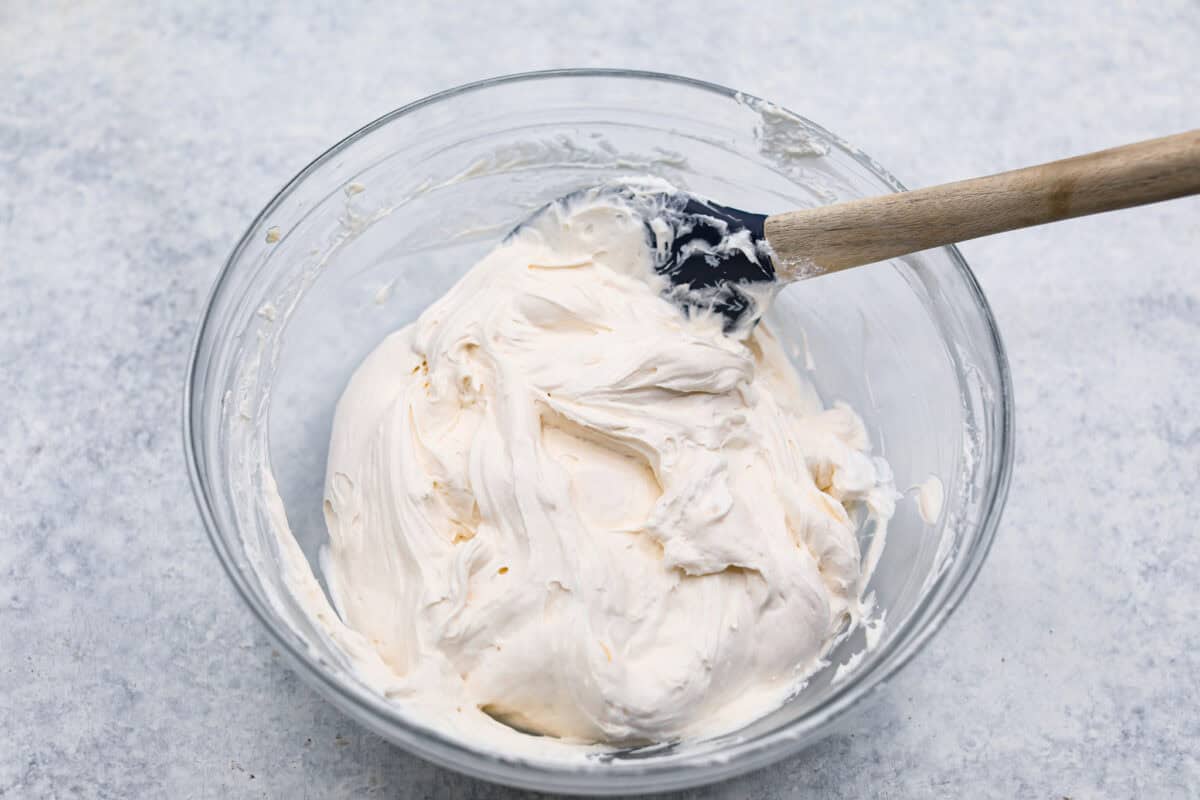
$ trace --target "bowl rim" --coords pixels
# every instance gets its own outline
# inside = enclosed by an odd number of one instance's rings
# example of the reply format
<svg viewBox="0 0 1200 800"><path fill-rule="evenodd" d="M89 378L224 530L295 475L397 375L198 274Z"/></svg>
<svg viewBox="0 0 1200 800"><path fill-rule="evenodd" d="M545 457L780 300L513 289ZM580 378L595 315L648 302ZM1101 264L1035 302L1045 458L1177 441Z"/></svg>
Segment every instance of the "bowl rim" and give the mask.
<svg viewBox="0 0 1200 800"><path fill-rule="evenodd" d="M800 752L821 737L820 730L857 707L909 663L954 612L977 577L993 543L1011 483L1014 455L1014 404L1010 369L995 317L975 275L955 245L943 247L970 292L987 331L999 381L996 471L987 485L974 547L939 577L938 582L951 580L935 614L927 608L934 591L928 591L911 612L913 617L928 616L921 625L897 642L889 657L878 662L874 670L842 685L822 704L802 716L755 739L733 743L700 767L673 763L651 766L645 762L631 762L629 769L578 769L571 763L530 762L480 750L402 717L390 704L363 688L334 677L274 624L272 611L253 592L221 534L206 473L199 457L195 384L200 371L203 347L208 340L214 307L237 263L260 227L312 173L351 145L405 115L456 96L503 85L558 78L633 79L687 86L739 101L764 102L756 96L707 81L661 72L612 68L562 68L509 74L462 84L403 105L358 128L321 153L288 181L252 220L221 268L204 302L202 316L191 344L182 399L182 428L185 459L192 493L209 539L225 571L240 596L298 674L329 701L390 742L436 764L481 779L527 789L573 793L612 794L689 788L735 777ZM806 117L776 105L826 139L895 192L907 191L901 182L861 150ZM807 735L788 735L803 722Z"/></svg>

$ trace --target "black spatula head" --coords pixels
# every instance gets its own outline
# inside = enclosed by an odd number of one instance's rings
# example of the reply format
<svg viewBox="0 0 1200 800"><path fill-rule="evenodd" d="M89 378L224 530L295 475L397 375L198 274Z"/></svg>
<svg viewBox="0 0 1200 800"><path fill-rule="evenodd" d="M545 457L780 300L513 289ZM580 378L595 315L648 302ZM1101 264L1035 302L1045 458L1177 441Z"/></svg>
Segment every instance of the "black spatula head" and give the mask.
<svg viewBox="0 0 1200 800"><path fill-rule="evenodd" d="M728 207L682 192L658 195L662 211L647 220L647 227L655 253L655 271L669 280L672 289L667 293L689 313L712 311L725 317L727 331L756 320L766 310L760 307L765 293L776 281L776 273L763 228L766 216Z"/></svg>

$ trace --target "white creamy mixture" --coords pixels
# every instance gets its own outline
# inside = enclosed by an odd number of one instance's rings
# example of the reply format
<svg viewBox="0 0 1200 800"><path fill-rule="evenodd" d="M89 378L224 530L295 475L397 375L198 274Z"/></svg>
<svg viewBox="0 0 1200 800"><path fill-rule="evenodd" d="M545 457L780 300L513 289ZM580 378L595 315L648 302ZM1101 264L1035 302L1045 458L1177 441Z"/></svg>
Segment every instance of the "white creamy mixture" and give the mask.
<svg viewBox="0 0 1200 800"><path fill-rule="evenodd" d="M417 709L426 722L510 751L527 730L575 744L631 744L709 735L732 729L778 706L819 666L830 647L870 613L856 531L858 509L885 522L895 497L856 414L843 404L824 410L813 388L800 378L765 324L727 336L717 315L688 318L662 296L643 222L614 196L554 206L496 248L414 323L388 337L358 368L338 405L328 464L325 511L331 541L323 565L341 622L325 619L363 660L364 671L386 694Z"/></svg>

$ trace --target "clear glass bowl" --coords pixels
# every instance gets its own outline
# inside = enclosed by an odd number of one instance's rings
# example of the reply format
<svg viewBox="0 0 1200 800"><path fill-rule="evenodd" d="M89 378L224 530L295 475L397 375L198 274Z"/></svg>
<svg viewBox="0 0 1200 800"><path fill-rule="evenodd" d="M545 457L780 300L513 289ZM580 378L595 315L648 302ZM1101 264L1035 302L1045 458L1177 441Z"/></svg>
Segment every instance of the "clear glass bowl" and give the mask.
<svg viewBox="0 0 1200 800"><path fill-rule="evenodd" d="M869 652L858 635L834 651L831 664L785 706L734 734L622 754L579 765L513 759L438 735L362 684L337 649L319 636L286 587L264 482L272 470L292 531L319 578L318 551L326 536L321 510L325 461L334 406L352 370L383 337L416 317L516 223L543 203L608 177L650 173L737 207L768 213L903 189L867 156L813 123L763 101L711 84L660 74L585 70L523 74L460 87L408 105L362 128L323 154L286 185L251 224L216 282L195 345L186 386L185 446L198 505L221 561L239 591L305 680L359 723L430 761L488 780L542 790L619 794L694 786L748 771L796 752L825 734L848 712L860 706L937 631L977 574L993 539L1013 463L1011 385L999 335L980 288L956 248L944 248L795 285L783 291L769 321L827 401L846 400L864 417L876 449L892 466L901 498L871 588L886 616L884 635ZM932 476L944 486L944 505L928 502L922 518L915 489Z"/></svg>

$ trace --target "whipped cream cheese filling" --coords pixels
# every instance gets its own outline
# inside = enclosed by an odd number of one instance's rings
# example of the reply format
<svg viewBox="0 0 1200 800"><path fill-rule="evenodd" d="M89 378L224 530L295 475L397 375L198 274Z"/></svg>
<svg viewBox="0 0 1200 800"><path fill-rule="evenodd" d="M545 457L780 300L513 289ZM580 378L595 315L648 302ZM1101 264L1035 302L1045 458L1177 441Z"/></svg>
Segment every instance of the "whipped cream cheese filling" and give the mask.
<svg viewBox="0 0 1200 800"><path fill-rule="evenodd" d="M328 462L324 507L330 539L322 566L340 620L329 620L373 684L420 715L421 721L506 750L533 732L572 745L626 745L716 734L735 728L778 706L822 665L830 648L871 613L856 530L864 514L876 517L880 537L894 500L886 466L869 455L870 444L860 418L845 404L827 408L791 364L766 323L727 334L717 313L683 313L653 269L654 226L618 196L593 193L551 206L500 244L414 322L385 339L357 369L337 407Z"/></svg>

